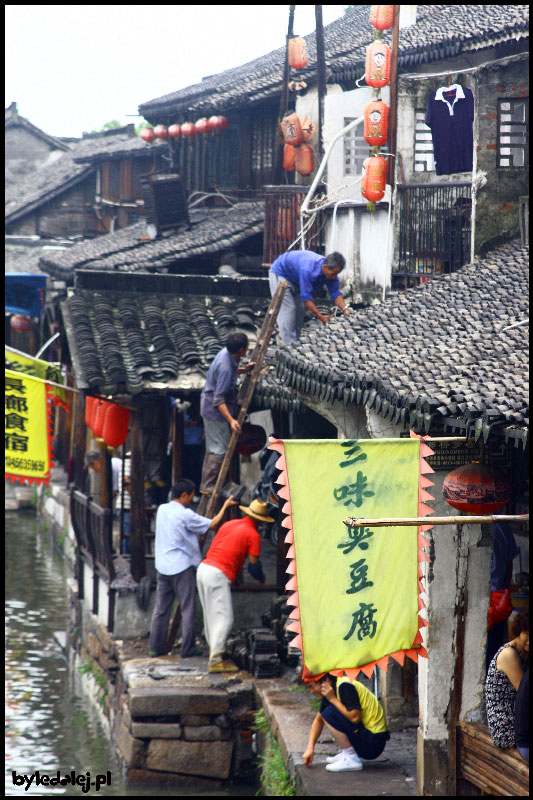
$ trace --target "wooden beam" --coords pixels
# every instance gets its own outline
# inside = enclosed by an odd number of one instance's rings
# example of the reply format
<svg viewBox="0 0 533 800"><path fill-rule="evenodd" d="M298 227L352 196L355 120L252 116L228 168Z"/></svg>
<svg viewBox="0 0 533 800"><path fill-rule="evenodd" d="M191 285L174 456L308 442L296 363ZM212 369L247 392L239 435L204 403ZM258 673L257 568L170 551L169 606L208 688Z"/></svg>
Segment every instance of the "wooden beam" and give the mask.
<svg viewBox="0 0 533 800"><path fill-rule="evenodd" d="M483 515L477 516L473 515L440 517L425 516L421 517L403 518L348 518L343 520L344 524L350 528L369 526L374 527L393 527L410 526L464 524L490 524L496 522L529 522L529 514L522 515Z"/></svg>
<svg viewBox="0 0 533 800"><path fill-rule="evenodd" d="M324 101L326 94L325 55L323 26L322 15L322 5L315 5L316 37L317 59L317 78L318 100L318 161L320 162L324 154L323 134L324 112Z"/></svg>
<svg viewBox="0 0 533 800"><path fill-rule="evenodd" d="M391 102L390 106L389 123L388 152L392 154L389 158L387 183L393 188L395 180L395 163L397 131L398 82L398 63L399 29L400 5L394 5L394 18L392 38L392 50L390 84L390 96Z"/></svg>
<svg viewBox="0 0 533 800"><path fill-rule="evenodd" d="M131 556L131 574L137 582L146 574L144 533L145 529L145 498L142 430L142 411L139 409L131 415L131 425L130 429L131 445L131 465L130 486L131 508L131 530L130 534Z"/></svg>

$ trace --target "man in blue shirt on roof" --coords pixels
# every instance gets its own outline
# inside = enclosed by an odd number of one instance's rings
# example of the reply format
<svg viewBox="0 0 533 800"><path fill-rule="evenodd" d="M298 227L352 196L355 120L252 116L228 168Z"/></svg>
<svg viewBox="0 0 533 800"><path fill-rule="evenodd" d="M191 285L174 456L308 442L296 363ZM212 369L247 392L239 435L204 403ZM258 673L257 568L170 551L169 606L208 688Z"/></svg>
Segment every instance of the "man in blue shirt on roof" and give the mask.
<svg viewBox="0 0 533 800"><path fill-rule="evenodd" d="M325 285L329 292L331 300L344 314L350 313L339 288L338 275L345 266L345 259L339 252L334 252L325 257L312 251L302 250L295 250L284 253L273 262L269 274L270 289L273 296L280 281L286 280L288 284L278 315L277 322L282 340L287 344L298 341L303 323L305 306L324 324L327 324L331 315L323 315L317 308L313 300L313 293L321 289Z"/></svg>

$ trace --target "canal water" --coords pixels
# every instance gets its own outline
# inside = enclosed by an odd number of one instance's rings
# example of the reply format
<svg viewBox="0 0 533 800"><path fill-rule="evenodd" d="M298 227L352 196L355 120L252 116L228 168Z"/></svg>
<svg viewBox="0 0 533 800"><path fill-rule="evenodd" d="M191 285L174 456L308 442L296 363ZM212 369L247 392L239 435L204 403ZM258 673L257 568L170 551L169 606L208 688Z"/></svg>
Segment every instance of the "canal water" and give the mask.
<svg viewBox="0 0 533 800"><path fill-rule="evenodd" d="M5 563L6 607L6 765L5 796L156 796L247 796L256 794L253 787L235 786L218 790L190 787L181 789L127 788L111 744L101 724L96 710L81 689L80 675L70 669L62 651L54 637L55 632L65 630L67 617L67 579L71 571L46 532L40 531L35 512L19 510L5 513L6 558ZM51 785L36 785L35 777L29 788L27 782L36 771L57 781ZM66 776L76 779L76 784L64 783ZM92 786L87 786L88 772ZM100 788L96 792L97 777Z"/></svg>

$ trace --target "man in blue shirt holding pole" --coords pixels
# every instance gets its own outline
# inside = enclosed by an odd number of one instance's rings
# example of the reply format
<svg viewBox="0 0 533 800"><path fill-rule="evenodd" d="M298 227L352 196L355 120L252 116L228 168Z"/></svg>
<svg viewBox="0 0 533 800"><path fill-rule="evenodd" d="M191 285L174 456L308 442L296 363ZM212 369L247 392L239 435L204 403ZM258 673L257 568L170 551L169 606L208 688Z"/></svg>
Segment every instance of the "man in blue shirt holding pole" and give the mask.
<svg viewBox="0 0 533 800"><path fill-rule="evenodd" d="M350 314L339 287L338 275L345 266L345 259L340 253L334 252L325 257L311 251L303 250L295 250L284 253L273 262L269 274L270 289L273 296L280 281L286 280L288 284L278 315L277 322L282 340L287 344L298 341L303 323L305 306L324 324L327 324L331 315L323 315L317 308L313 300L313 293L319 290L325 285L329 291L331 302L345 314Z"/></svg>

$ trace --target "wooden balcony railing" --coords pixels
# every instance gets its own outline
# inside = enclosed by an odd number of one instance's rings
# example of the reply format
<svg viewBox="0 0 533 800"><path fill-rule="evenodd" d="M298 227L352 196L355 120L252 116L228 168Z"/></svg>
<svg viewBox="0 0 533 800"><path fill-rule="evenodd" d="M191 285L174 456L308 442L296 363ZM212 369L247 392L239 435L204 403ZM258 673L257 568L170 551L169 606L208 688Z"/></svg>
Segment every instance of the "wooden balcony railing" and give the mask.
<svg viewBox="0 0 533 800"><path fill-rule="evenodd" d="M300 220L300 207L308 191L308 186L264 186L265 202L265 223L262 267L269 267L276 258L289 249L298 249L300 244L296 241L299 234ZM323 254L323 242L321 238L321 226L318 214L312 227L306 234L306 249L312 250Z"/></svg>

